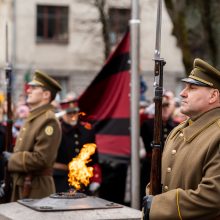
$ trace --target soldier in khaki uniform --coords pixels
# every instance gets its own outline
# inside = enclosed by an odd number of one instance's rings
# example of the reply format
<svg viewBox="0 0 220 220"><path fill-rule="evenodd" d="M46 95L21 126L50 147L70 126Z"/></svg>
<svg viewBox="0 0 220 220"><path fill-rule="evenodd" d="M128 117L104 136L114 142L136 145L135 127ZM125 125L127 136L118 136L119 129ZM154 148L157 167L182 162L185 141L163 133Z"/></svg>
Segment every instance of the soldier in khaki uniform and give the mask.
<svg viewBox="0 0 220 220"><path fill-rule="evenodd" d="M59 145L61 138L61 131L59 123L55 116L53 107L50 103L55 97L57 92L61 90L60 85L52 78L46 74L36 70L33 80L29 83L29 87L27 91L27 103L31 110L29 115L20 131L19 135L17 138L13 153L3 152L5 159L8 160L8 169L11 174L13 181L13 185L11 201L15 201L24 198L40 198L45 197L55 192L55 188L52 175L52 168L56 158Z"/></svg>
<svg viewBox="0 0 220 220"><path fill-rule="evenodd" d="M202 60L197 58L194 62L194 67L188 78L181 80L186 83L185 87L180 94L182 98L181 107L181 112L190 117L174 129L169 135L165 145L162 160L162 194L154 196L148 194L144 199L144 204L146 212L145 219L156 220L175 220L179 219L204 220L220 219L220 72L207 63Z"/></svg>

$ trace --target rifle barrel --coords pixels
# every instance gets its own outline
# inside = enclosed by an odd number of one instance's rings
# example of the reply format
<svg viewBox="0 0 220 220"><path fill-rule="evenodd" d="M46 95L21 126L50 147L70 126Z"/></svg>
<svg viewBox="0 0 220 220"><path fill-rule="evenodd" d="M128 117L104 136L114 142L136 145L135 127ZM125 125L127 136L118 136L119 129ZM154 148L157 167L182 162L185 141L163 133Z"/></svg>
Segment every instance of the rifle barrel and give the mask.
<svg viewBox="0 0 220 220"><path fill-rule="evenodd" d="M156 38L155 49L154 58L155 60L159 60L160 58L161 36L161 30L162 14L162 0L158 0L157 15L156 33Z"/></svg>

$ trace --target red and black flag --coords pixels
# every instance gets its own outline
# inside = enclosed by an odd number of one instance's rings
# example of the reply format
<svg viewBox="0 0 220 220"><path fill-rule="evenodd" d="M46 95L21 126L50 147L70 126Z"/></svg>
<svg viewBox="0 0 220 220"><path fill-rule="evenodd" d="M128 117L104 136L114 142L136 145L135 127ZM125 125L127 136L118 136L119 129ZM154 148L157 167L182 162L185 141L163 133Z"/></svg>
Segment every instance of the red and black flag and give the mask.
<svg viewBox="0 0 220 220"><path fill-rule="evenodd" d="M110 157L108 156L118 157L118 159L127 159L130 155L130 99L129 97L130 91L130 34L127 32L115 51L110 55L105 64L101 70L79 99L79 103L80 111L84 112L91 118L92 116L96 132L96 142L100 155Z"/></svg>

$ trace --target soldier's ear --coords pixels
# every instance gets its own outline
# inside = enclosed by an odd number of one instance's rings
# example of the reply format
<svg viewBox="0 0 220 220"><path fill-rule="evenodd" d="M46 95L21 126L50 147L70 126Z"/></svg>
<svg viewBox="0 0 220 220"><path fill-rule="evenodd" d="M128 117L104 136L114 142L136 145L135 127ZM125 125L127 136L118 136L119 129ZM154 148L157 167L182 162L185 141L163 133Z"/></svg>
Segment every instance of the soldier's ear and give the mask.
<svg viewBox="0 0 220 220"><path fill-rule="evenodd" d="M48 90L44 90L43 97L45 99L46 99L50 100L51 98L51 92Z"/></svg>
<svg viewBox="0 0 220 220"><path fill-rule="evenodd" d="M212 89L210 92L210 98L209 103L211 104L217 102L215 101L219 102L220 96L219 90L217 89Z"/></svg>

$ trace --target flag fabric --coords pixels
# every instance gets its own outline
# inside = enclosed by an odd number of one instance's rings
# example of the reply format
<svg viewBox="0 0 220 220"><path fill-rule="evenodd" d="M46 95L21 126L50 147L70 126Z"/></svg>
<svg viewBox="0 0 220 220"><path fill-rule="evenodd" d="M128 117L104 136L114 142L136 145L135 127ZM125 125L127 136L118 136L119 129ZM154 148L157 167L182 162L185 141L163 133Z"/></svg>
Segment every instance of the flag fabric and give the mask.
<svg viewBox="0 0 220 220"><path fill-rule="evenodd" d="M130 33L128 31L113 53L110 55L102 69L80 97L79 102L80 111L86 113L93 120L96 132L96 142L100 155L104 156L117 157L120 159L125 159L130 158L131 149L130 148L131 143L130 138L130 96L129 98L130 90Z"/></svg>

